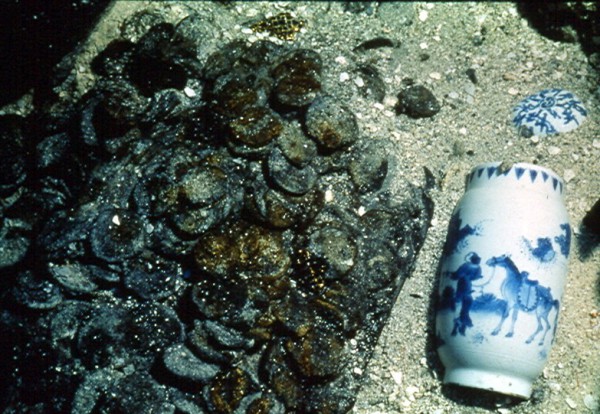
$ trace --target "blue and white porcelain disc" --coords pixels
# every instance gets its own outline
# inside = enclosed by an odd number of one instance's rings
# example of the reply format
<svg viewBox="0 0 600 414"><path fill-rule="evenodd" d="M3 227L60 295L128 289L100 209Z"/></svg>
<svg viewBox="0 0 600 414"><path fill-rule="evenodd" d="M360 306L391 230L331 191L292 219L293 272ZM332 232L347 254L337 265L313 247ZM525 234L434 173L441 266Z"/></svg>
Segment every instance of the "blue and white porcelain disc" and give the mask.
<svg viewBox="0 0 600 414"><path fill-rule="evenodd" d="M566 90L554 88L543 90L522 100L513 110L513 122L517 128L521 131L524 127L528 129L531 135L543 136L556 134L570 131L578 127L584 120L587 116L587 112L580 99L572 93Z"/></svg>

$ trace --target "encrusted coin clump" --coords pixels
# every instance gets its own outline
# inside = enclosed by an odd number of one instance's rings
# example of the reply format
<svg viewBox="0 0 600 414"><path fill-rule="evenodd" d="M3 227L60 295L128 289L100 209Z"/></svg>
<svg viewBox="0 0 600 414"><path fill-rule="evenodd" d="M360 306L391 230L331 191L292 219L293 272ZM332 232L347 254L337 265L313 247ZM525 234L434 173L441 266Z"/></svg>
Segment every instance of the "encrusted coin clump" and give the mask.
<svg viewBox="0 0 600 414"><path fill-rule="evenodd" d="M317 51L259 41L250 44L237 40L223 45L202 66L196 56L198 45L173 24L153 21L148 31L114 41L96 56L92 65L97 77L96 85L78 101L64 106L48 97L25 118L2 117L2 159L13 159L0 183L3 219L0 223L0 266L3 270L0 330L3 339L0 385L10 412L143 413L346 413L352 408L373 348L425 236L432 209L426 189L406 183L407 194L395 194L389 183L399 178L385 141L364 137L351 107L324 89L321 78L327 66ZM278 28L288 17L255 26L291 37L296 28Z"/></svg>

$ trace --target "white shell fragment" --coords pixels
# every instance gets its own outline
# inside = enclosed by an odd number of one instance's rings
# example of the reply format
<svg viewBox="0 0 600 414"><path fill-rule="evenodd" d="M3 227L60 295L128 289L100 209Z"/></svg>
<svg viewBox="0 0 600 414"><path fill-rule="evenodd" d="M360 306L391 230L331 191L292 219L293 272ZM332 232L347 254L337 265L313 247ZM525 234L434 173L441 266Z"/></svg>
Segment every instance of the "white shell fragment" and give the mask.
<svg viewBox="0 0 600 414"><path fill-rule="evenodd" d="M513 110L513 122L523 136L529 136L535 135L543 136L561 133L570 131L578 127L587 116L587 112L581 101L571 92L561 89L554 88L543 90L522 100Z"/></svg>

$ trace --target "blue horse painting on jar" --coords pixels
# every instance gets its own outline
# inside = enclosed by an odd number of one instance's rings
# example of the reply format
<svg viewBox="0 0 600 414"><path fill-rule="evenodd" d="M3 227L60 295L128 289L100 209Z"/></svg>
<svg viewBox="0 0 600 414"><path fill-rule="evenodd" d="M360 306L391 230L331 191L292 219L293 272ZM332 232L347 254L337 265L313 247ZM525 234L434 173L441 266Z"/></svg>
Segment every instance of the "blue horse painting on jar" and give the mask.
<svg viewBox="0 0 600 414"><path fill-rule="evenodd" d="M519 316L525 313L534 316L537 322L524 343L529 344L537 340L538 345L543 345L549 332L555 333L560 303L554 296L551 288L540 283L530 271L538 270L547 263L556 259L557 255L568 256L570 240L570 227L567 223L559 225L562 233L554 237L538 237L534 243L524 239L525 249L529 251L531 261L524 265L528 270L519 268L509 254L489 255L482 266L482 259L477 252L468 250L470 237L478 237L482 231L472 231L476 227L483 228L483 226L464 226L467 230L462 230L460 218L455 218L459 237L448 237L452 242L445 247L448 254L459 254L469 251L464 257L464 262L455 269L446 269L442 275L442 281L438 303L438 311L446 311L454 314L451 336L461 335L466 336L469 329L474 327L472 315L477 313L498 316L498 322L488 335L497 336L504 332L504 336L508 338L513 337ZM487 289L488 286L498 274L504 277L496 282L497 289ZM532 265L537 262L539 266Z"/></svg>

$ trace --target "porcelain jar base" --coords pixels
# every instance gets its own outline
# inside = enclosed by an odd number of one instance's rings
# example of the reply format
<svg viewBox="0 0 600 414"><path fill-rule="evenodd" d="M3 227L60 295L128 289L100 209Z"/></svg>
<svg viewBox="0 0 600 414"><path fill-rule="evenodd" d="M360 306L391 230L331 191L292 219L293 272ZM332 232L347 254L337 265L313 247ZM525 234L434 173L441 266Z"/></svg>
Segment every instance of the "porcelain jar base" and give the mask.
<svg viewBox="0 0 600 414"><path fill-rule="evenodd" d="M530 397L532 392L532 383L530 379L512 375L509 373L499 373L481 370L482 369L459 367L461 368L446 369L443 382L447 384L454 384L467 387L487 390L526 399Z"/></svg>

